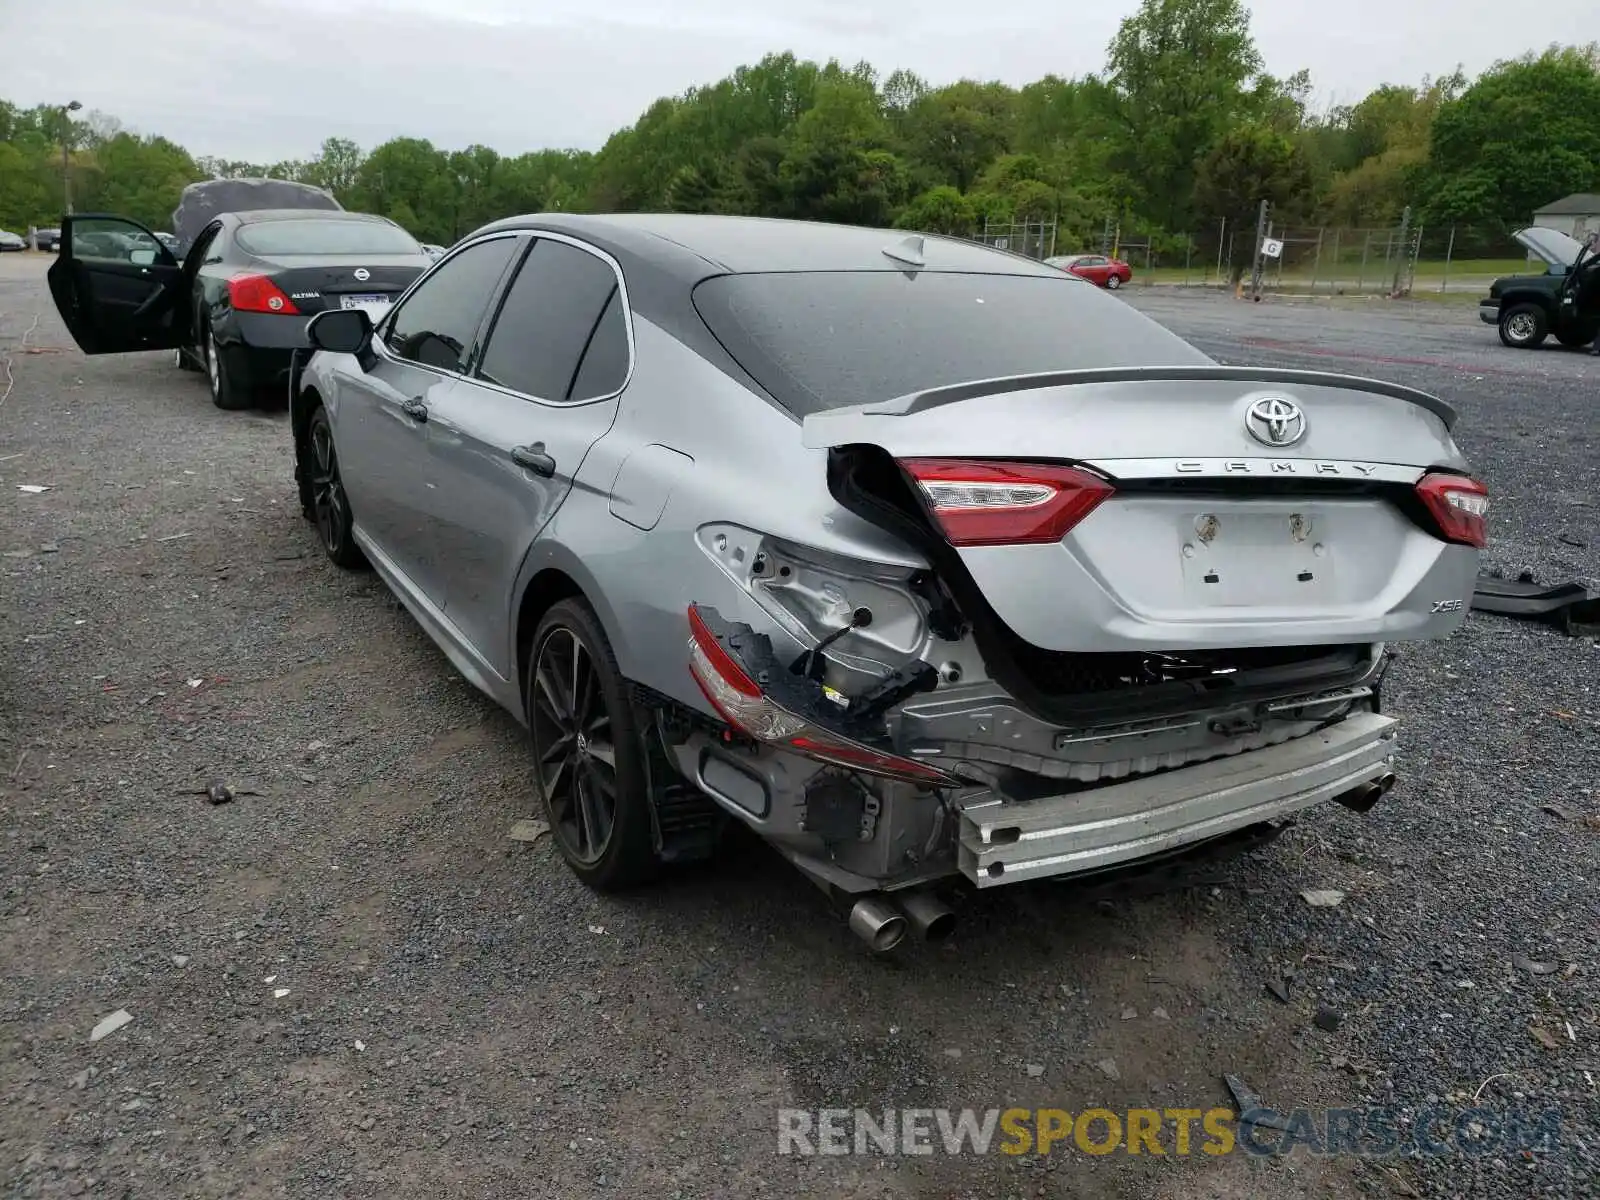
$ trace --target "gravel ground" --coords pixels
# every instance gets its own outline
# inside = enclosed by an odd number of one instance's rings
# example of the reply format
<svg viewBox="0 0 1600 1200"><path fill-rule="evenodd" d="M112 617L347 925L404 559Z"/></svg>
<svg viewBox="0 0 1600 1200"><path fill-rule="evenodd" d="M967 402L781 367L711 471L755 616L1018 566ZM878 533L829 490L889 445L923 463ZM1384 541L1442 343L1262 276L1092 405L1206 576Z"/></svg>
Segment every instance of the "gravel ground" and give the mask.
<svg viewBox="0 0 1600 1200"><path fill-rule="evenodd" d="M200 380L154 355L87 360L75 351L50 305L34 255L1 258L0 406L0 1179L12 1196L554 1196L1126 1197L1593 1196L1600 1159L1596 874L1600 717L1595 642L1478 615L1451 642L1407 651L1385 700L1408 724L1401 787L1368 817L1322 811L1273 846L1173 895L1095 899L1059 886L1005 888L972 901L952 942L871 961L812 887L757 843L736 839L717 864L630 899L599 898L576 885L547 844L509 841L510 822L531 812L525 756L517 726L464 683L377 582L327 565L295 508L283 417L215 411ZM1133 301L1225 361L1324 366L1417 382L1461 406L1463 444L1497 494L1495 560L1558 578L1596 574L1595 359L1501 351L1469 312L1408 315L1150 293ZM1114 1155L801 1158L776 1154L779 1107L1196 1107L1228 1104L1221 1073L1237 1072L1276 1107L1347 1105L1562 1108L1557 1149L1400 1160ZM252 794L217 808L195 793L219 775ZM1313 886L1346 890L1341 906L1313 910L1298 895ZM89 1030L120 1008L133 1022L93 1044ZM1283 1004L1263 988L1288 965L1296 971ZM1311 1022L1319 1003L1344 1015L1331 1034Z"/></svg>

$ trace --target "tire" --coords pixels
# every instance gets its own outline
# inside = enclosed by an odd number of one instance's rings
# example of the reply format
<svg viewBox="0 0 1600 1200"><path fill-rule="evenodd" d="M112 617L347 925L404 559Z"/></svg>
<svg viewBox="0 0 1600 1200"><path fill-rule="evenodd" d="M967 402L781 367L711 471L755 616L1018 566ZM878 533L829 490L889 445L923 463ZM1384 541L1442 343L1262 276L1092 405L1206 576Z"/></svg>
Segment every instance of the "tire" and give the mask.
<svg viewBox="0 0 1600 1200"><path fill-rule="evenodd" d="M353 516L347 494L343 488L332 430L325 408L319 405L310 416L304 443L305 468L308 472L312 497L313 520L317 528L319 541L327 557L338 566L345 569L358 569L367 563L353 536Z"/></svg>
<svg viewBox="0 0 1600 1200"><path fill-rule="evenodd" d="M1108 277L1106 287L1111 290L1116 290L1120 288L1122 284L1120 276L1113 274Z"/></svg>
<svg viewBox="0 0 1600 1200"><path fill-rule="evenodd" d="M216 407L228 411L238 411L251 408L253 400L248 391L239 387L228 371L225 357L218 354L213 331L208 324L204 330L202 352L213 401Z"/></svg>
<svg viewBox="0 0 1600 1200"><path fill-rule="evenodd" d="M628 691L607 638L592 610L580 599L566 599L552 606L537 626L528 661L524 697L534 762L535 786L556 846L572 871L587 887L600 892L623 891L651 881L661 867L654 846L644 746Z"/></svg>
<svg viewBox="0 0 1600 1200"><path fill-rule="evenodd" d="M1525 303L1514 306L1501 314L1498 329L1501 342L1510 348L1532 349L1542 344L1548 335L1548 321L1544 310L1538 305Z"/></svg>

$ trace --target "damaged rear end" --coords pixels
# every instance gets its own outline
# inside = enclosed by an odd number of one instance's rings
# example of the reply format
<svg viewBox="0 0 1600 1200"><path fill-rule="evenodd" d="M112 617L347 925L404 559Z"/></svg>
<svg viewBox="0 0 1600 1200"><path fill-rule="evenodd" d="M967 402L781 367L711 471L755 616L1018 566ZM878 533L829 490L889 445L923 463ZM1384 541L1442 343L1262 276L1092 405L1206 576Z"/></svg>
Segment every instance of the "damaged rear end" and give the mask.
<svg viewBox="0 0 1600 1200"><path fill-rule="evenodd" d="M809 543L730 523L701 526L699 548L737 586L738 605L690 607L689 666L719 720L679 744L679 765L701 788L756 828L821 884L871 901L857 931L873 939L892 915L879 899L900 896L910 921L929 881L956 875L981 888L1046 876L1079 875L1271 835L1301 810L1332 799L1363 812L1392 787L1397 721L1379 711L1389 643L1446 637L1464 621L1485 536L1487 489L1471 477L1451 434L1455 413L1429 394L1348 375L1222 367L1118 302L1068 282L909 270L891 275L726 277L697 306L737 360L792 414L837 506L907 550L897 564L853 555L835 527Z"/></svg>
<svg viewBox="0 0 1600 1200"><path fill-rule="evenodd" d="M1469 476L1450 435L1453 412L1427 395L1351 377L1199 366L1082 372L983 381L805 418L806 445L827 451L828 487L841 506L903 539L927 560L924 569L847 561L727 525L703 529L701 545L772 620L765 630L698 606L689 611L691 670L730 732L693 766L702 787L754 816L800 864L848 891L909 886L955 870L979 887L1113 867L1276 826L1303 808L1334 799L1363 812L1394 784L1395 720L1378 712L1388 642L1448 636L1463 620L1485 534L1486 490Z"/></svg>

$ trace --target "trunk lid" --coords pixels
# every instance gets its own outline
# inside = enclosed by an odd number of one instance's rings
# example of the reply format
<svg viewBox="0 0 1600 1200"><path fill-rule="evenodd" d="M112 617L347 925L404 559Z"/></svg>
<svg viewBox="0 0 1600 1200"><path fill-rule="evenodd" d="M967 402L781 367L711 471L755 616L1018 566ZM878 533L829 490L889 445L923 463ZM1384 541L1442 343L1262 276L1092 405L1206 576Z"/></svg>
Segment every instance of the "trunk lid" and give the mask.
<svg viewBox="0 0 1600 1200"><path fill-rule="evenodd" d="M1321 645L1441 637L1461 624L1477 568L1476 549L1442 540L1419 516L1414 485L1429 468L1463 472L1466 465L1450 434L1456 414L1438 398L1386 383L1321 373L1199 366L1072 372L969 383L806 417L803 442L814 449L873 446L897 460L980 459L1073 464L1109 481L1114 491L1057 540L1022 544L962 544L953 551L996 616L1021 640L1040 649L1078 653Z"/></svg>
<svg viewBox="0 0 1600 1200"><path fill-rule="evenodd" d="M432 262L424 256L399 254L374 254L360 258L332 259L324 255L279 255L256 258L257 269L271 276L302 313L310 314L337 307L360 300L367 305L381 305L397 298Z"/></svg>

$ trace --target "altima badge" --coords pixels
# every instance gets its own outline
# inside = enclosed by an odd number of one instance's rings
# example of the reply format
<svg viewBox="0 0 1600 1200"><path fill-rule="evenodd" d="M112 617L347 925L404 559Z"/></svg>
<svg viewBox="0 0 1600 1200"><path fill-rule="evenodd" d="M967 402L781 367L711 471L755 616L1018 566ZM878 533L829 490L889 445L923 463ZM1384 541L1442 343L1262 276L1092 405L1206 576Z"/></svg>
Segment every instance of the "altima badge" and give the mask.
<svg viewBox="0 0 1600 1200"><path fill-rule="evenodd" d="M359 267L354 270L353 275L356 280L364 282L370 279L370 272L365 267Z"/></svg>

